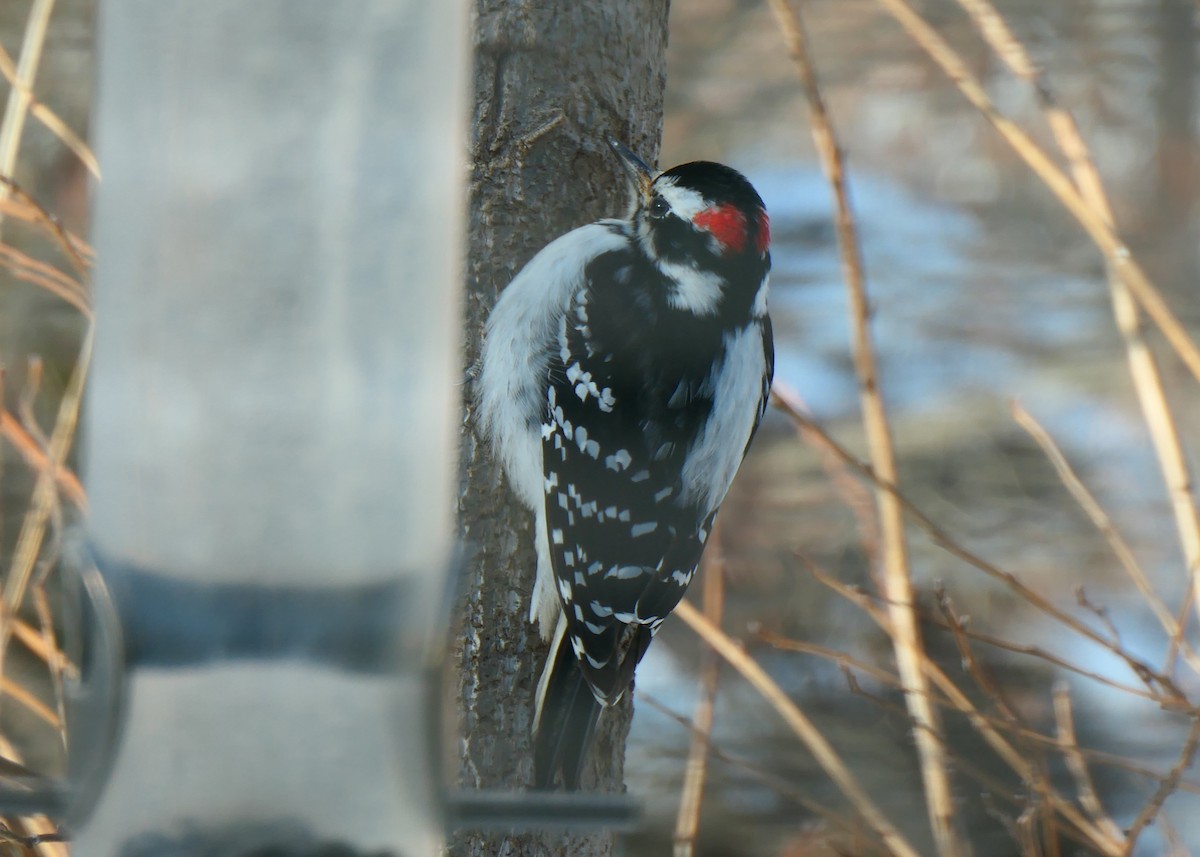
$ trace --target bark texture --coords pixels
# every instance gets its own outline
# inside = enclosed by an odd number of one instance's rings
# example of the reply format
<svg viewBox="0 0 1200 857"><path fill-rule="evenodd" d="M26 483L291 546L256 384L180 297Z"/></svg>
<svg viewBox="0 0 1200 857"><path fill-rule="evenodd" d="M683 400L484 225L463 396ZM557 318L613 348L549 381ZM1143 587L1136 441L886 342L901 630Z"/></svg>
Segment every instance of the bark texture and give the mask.
<svg viewBox="0 0 1200 857"><path fill-rule="evenodd" d="M532 782L531 725L533 694L547 650L527 618L535 568L530 514L512 496L472 421L470 384L484 322L500 291L537 250L562 233L599 218L623 214L629 202L626 181L605 140L615 135L652 163L657 157L661 129L669 0L612 0L602 3L576 3L565 0L476 0L474 12L474 113L471 130L470 232L465 304L467 384L464 389L460 523L469 566L459 639L457 708L461 719L460 787L520 790ZM449 853L457 857L492 855L567 855L591 857L613 853L611 834L530 833L509 835L461 831L452 836ZM632 712L628 701L603 715L584 788L597 791L623 791L624 744Z"/></svg>

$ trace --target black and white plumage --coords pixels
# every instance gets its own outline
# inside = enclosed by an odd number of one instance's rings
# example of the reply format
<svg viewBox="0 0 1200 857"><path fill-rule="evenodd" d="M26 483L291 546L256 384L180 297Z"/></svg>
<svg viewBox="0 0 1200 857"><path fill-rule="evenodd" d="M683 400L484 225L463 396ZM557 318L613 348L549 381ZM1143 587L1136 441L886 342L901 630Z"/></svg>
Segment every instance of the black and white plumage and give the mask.
<svg viewBox="0 0 1200 857"><path fill-rule="evenodd" d="M620 699L655 632L683 595L693 576L717 512L766 407L773 370L772 332L768 315L769 223L763 203L749 182L733 169L707 161L681 165L656 176L621 144L612 144L634 180L634 201L628 220L603 220L565 234L539 252L503 292L488 322L478 387L479 415L514 490L536 516L538 568L530 615L553 646L539 685L535 718L535 787L550 787L560 769L565 787L575 788L599 711Z"/></svg>

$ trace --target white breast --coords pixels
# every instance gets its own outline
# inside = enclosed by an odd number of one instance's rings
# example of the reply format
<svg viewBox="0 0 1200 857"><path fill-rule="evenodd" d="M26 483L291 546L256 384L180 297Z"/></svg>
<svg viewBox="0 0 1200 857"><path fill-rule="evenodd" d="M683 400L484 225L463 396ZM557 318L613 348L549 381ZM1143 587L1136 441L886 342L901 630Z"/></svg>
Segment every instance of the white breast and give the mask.
<svg viewBox="0 0 1200 857"><path fill-rule="evenodd" d="M722 501L738 469L755 424L763 388L763 376L766 370L761 323L753 322L740 330L724 335L725 357L714 369L714 402L711 417L690 449L682 472L682 481L686 498L709 510L715 509Z"/></svg>

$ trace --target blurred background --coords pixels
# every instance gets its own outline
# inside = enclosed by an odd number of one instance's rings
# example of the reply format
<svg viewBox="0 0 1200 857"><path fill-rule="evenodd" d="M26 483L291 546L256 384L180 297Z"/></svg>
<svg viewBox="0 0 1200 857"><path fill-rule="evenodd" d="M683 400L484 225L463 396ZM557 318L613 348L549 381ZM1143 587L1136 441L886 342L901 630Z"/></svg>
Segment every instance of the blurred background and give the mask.
<svg viewBox="0 0 1200 857"><path fill-rule="evenodd" d="M1110 618L1127 649L1161 664L1168 640L1106 544L1009 409L1014 398L1039 420L1113 519L1171 610L1187 604L1187 577L1172 514L1115 325L1101 255L1079 226L897 23L872 0L817 0L794 5L802 14L822 88L847 159L881 364L881 387L895 434L901 485L909 498L954 537L1095 627L1102 623L1076 600L1078 588ZM794 388L824 428L865 459L846 296L835 240L832 197L817 162L798 76L767 3L700 0L672 5L663 166L703 157L731 163L750 176L767 203L774 229L771 310L776 331L777 379ZM1192 334L1200 328L1197 286L1197 5L1187 0L1097 2L1004 0L995 4L1044 71L1059 101L1075 115L1109 193L1121 234ZM753 622L772 632L829 646L892 670L890 641L864 614L811 577L805 559L851 584L871 585L861 530L819 451L799 441L789 419L771 413L721 515L727 566L726 629L737 637ZM857 691L829 660L758 646L753 651L824 730L889 814L910 831L923 827L920 779L899 694L860 675ZM1128 756L1162 772L1174 765L1189 724L1154 703L997 647L975 646L975 655L1003 689L1004 703L1034 727L1053 735L1052 686L1068 681L1081 744ZM1111 680L1140 684L1127 666L910 529L914 578L930 614L939 583L975 630L1052 651ZM689 718L699 694L695 637L675 625L639 671L639 706L630 747L630 789L647 794L666 832L672 830L690 735L682 725L644 703L646 696ZM700 853L820 853L823 825L801 830L812 814L757 771L718 759L712 762L701 817ZM724 669L716 701L714 740L719 747L786 780L813 799L837 805L832 786L782 722L744 681ZM1050 152L1055 146L1035 94L995 57L954 0L925 0L918 10L965 58L999 108L1022 124ZM953 777L978 854L1011 854L1017 845L995 816L1009 811L979 798L989 787L964 771L974 765L1016 796L1023 790L961 719L947 715L948 739L964 766ZM1093 770L1105 805L1126 828L1155 788L1155 781L1101 764ZM1151 333L1188 455L1194 456L1198 413L1194 381ZM1165 804L1182 842L1200 850L1196 793L1183 791ZM927 626L928 648L962 677L953 640ZM1152 829L1138 853L1164 854L1168 842ZM1200 689L1185 667L1179 679L1188 694ZM1045 749L1018 743L1032 761Z"/></svg>
<svg viewBox="0 0 1200 857"><path fill-rule="evenodd" d="M872 0L812 0L800 4L823 89L847 156L880 357L882 390L896 438L901 487L910 499L959 542L1017 577L1066 612L1167 673L1169 639L1105 541L1009 408L1015 399L1045 427L1121 532L1170 611L1181 611L1190 597L1175 525L1114 322L1102 257L1079 226L902 29ZM872 592L869 540L846 473L798 435L788 417L772 411L721 514L727 632L740 638L829 737L879 804L923 850L928 848L920 775L900 694L868 672L766 645L758 631L809 641L894 673L890 641L861 610L813 578L808 563ZM865 457L846 301L833 226L831 196L816 159L799 82L774 16L761 0L676 0L672 9L663 167L698 158L730 162L750 177L768 204L774 234L771 308L776 332L777 380L798 392L817 422L859 457ZM996 3L1082 129L1111 199L1120 233L1190 333L1200 329L1197 295L1197 4L1187 0L1005 0ZM1179 758L1191 720L1163 707L1124 660L1063 625L910 528L913 573L930 621L925 630L930 653L1013 737L1014 745L1066 795L1078 790L1060 752L1022 729L1054 737L1053 688L1064 681L1101 804L1120 827L1129 827ZM847 806L808 753L756 692L725 667L721 675L696 853L746 855L876 853L835 823ZM637 853L660 854L670 846L691 734L686 724L700 696L699 643L680 623L668 623L640 670L626 782L650 810L645 828L627 842ZM8 255L0 266L0 354L10 410L27 398L37 421L49 426L73 364L83 326L78 312L19 274L23 259ZM978 856L1020 853L1018 818L1038 801L960 715L945 717L956 792ZM90 0L59 0L50 21L35 89L38 100L85 138L90 100L94 11ZM31 118L13 163L0 165L72 230L87 234L88 169L57 137ZM1051 136L1033 91L1003 67L953 0L925 0L919 10L964 56L997 105L1052 150ZM1183 769L1157 823L1141 836L1138 855L1200 845L1200 775ZM45 721L25 706L3 703L0 726L38 768L61 768L61 748L44 739ZM1151 331L1186 452L1194 459L1198 418L1195 382ZM27 468L6 462L0 476L0 535L7 568L33 485ZM1027 648L975 644L974 672L963 670L954 638L936 626L938 586L975 630ZM0 2L0 45L17 57L31 4ZM30 258L54 251L44 231L7 220L2 239ZM40 667L13 654L5 664L6 680L33 683ZM1200 679L1184 665L1174 673L1180 691L1195 700ZM1091 675L1057 665L1037 652L1050 652Z"/></svg>

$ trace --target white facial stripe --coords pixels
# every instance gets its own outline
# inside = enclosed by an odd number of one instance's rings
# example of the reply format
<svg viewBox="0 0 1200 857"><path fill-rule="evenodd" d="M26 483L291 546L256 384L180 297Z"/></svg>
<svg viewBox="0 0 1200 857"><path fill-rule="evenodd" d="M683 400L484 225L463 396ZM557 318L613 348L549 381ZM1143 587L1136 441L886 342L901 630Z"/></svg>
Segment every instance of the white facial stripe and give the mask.
<svg viewBox="0 0 1200 857"><path fill-rule="evenodd" d="M678 187L673 177L659 179L655 184L654 189L668 204L675 215L686 221L690 222L695 216L708 207L708 202L697 192L690 189Z"/></svg>
<svg viewBox="0 0 1200 857"><path fill-rule="evenodd" d="M685 310L701 316L712 315L716 313L721 296L724 280L720 275L710 271L702 271L692 265L659 260L658 267L672 282L667 299L669 305L678 310Z"/></svg>
<svg viewBox="0 0 1200 857"><path fill-rule="evenodd" d="M693 264L671 262L659 259L658 267L672 282L667 299L671 307L703 316L716 314L725 280L713 272L700 270ZM659 178L654 186L656 192L667 202L675 216L689 222L709 205L702 195L691 189L679 187L673 177ZM644 246L649 249L651 225L646 221L640 236Z"/></svg>

